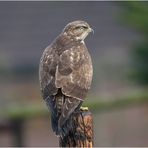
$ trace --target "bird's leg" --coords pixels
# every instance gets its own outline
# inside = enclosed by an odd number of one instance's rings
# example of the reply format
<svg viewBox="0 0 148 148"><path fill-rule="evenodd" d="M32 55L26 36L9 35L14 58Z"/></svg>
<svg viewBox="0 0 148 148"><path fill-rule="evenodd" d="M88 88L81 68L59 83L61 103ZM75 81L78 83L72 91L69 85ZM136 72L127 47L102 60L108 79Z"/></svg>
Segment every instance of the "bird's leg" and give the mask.
<svg viewBox="0 0 148 148"><path fill-rule="evenodd" d="M80 110L84 111L88 111L88 107L82 107L81 105Z"/></svg>

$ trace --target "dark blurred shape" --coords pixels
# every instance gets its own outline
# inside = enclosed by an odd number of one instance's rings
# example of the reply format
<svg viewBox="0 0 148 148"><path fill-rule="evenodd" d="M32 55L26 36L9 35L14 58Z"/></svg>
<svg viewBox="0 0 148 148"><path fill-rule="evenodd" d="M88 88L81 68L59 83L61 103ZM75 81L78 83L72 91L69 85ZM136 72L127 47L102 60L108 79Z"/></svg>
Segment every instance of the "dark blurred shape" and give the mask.
<svg viewBox="0 0 148 148"><path fill-rule="evenodd" d="M12 121L11 119L11 123L10 121L12 128L13 129L11 129L13 133L13 137L14 141L13 146L17 147L21 147L25 145L24 144L23 138L24 140L23 136L24 132L22 131L24 131L23 122L24 124L23 119L13 119Z"/></svg>
<svg viewBox="0 0 148 148"><path fill-rule="evenodd" d="M131 67L132 65L131 70L132 70L131 73L131 78L137 82L142 85L148 85L148 42L145 42L141 43L134 48L133 48L131 52L132 59L131 63L132 61Z"/></svg>

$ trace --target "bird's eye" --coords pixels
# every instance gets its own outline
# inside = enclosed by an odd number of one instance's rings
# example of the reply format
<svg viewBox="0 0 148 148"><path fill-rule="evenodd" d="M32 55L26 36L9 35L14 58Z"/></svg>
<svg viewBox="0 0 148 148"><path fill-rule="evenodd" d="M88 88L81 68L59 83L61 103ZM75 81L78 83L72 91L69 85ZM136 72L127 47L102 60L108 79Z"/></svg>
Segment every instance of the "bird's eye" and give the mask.
<svg viewBox="0 0 148 148"><path fill-rule="evenodd" d="M85 28L82 26L78 28L80 29L78 30L83 30Z"/></svg>
<svg viewBox="0 0 148 148"><path fill-rule="evenodd" d="M74 29L78 30L82 31L83 30L88 28L85 26L78 26Z"/></svg>

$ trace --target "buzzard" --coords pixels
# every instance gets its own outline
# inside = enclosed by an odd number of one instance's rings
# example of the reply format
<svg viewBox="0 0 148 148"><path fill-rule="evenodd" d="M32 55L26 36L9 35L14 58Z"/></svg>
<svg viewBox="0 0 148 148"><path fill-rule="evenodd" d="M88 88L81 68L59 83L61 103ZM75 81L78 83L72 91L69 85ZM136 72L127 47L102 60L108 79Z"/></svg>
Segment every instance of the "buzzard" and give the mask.
<svg viewBox="0 0 148 148"><path fill-rule="evenodd" d="M44 51L40 60L39 71L39 79L42 95L42 96L51 112L51 120L52 128L56 135L61 135L61 133L64 129L64 127L68 121L72 114L74 112L80 108L82 103L86 97L86 95L91 85L93 71L91 58L87 48L84 41L88 34L93 31L87 22L78 20L78 21L71 22L67 24L61 33Z"/></svg>

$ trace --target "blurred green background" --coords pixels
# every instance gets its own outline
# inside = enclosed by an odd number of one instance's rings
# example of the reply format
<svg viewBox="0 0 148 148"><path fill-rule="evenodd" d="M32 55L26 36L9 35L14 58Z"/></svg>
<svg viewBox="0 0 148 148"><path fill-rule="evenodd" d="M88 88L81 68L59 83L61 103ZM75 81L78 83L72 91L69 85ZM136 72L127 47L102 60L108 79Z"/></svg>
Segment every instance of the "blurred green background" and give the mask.
<svg viewBox="0 0 148 148"><path fill-rule="evenodd" d="M65 25L71 21L78 20L83 20L88 22L95 32L93 36L91 33L85 41L92 56L94 71L92 87L84 104L92 111L94 118L94 146L147 146L148 128L148 86L148 32L148 2L101 2L97 1L89 2L57 2L48 1L40 2L41 1L31 2L28 1L24 2L18 1L14 2L2 1L0 3L0 146L58 146L58 138L52 133L50 122L50 116L44 102L41 97L40 92L38 78L38 67L40 58L43 51L62 30Z"/></svg>

